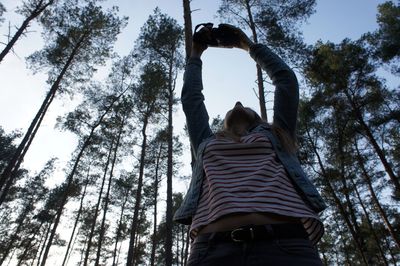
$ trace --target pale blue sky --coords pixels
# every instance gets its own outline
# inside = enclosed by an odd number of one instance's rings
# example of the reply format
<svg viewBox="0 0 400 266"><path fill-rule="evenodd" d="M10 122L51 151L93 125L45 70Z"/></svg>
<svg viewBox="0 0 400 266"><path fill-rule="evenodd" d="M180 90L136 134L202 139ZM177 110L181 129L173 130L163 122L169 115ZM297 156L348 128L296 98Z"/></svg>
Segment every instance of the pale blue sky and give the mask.
<svg viewBox="0 0 400 266"><path fill-rule="evenodd" d="M26 36L19 41L14 50L16 55L10 53L0 65L0 125L8 132L17 129L26 130L37 111L48 89L45 73L34 74L26 68L24 58L42 46L43 42L40 35L40 30L35 23ZM256 85L255 67L254 63L247 53L241 50L214 48L210 48L203 56L204 67L203 72L206 102L211 118L219 115L224 116L225 112L238 100L258 111L258 101L252 90ZM311 44L318 40L339 42L345 38L357 39L364 33L376 29L376 6L385 1L361 0L318 0L317 5L317 10L304 27L304 36L306 41ZM76 139L72 134L60 132L54 128L55 121L58 116L72 109L74 105L69 98L57 98L52 104L32 145L25 158L23 167L36 171L40 170L48 159L55 156L60 158L59 166L60 170L64 167L76 145ZM117 52L122 56L128 54L133 47L140 28L156 6L160 7L161 11L175 18L181 24L183 23L182 8L182 0L148 0L144 1L124 0L108 0L107 5L119 5L121 15L125 15L130 17L128 26L123 30L115 47ZM192 0L192 9L200 9L192 14L193 25L204 22L213 22L217 24L221 22L215 15L218 7L218 1L212 0ZM1 0L8 10L6 18L0 29L0 41L5 41L5 36L8 32L8 21L13 25L20 25L21 17L14 14L14 8L21 2L16 0ZM184 121L180 106L177 106L177 113L175 117L175 134L181 133ZM184 156L184 175L189 173L189 156ZM176 90L179 97L182 85L180 74ZM269 102L267 107L272 109L272 102ZM61 170L58 176L63 177Z"/></svg>
<svg viewBox="0 0 400 266"><path fill-rule="evenodd" d="M0 108L0 124L8 132L15 129L21 129L25 131L40 105L48 88L45 83L46 75L40 73L35 75L25 67L24 58L42 46L40 30L34 23L27 36L18 41L15 51L16 55L10 53L0 65L0 81L1 87ZM207 106L211 117L222 115L238 100L258 111L258 101L251 88L256 88L255 79L255 68L254 63L247 53L241 50L229 49L211 48L203 55L204 69L204 90ZM385 1L361 0L319 0L317 4L317 10L303 27L305 40L309 43L313 43L318 40L338 42L345 38L358 38L367 31L372 31L377 27L376 18L376 6ZM26 155L25 166L32 169L39 170L47 159L54 155L68 160L75 142L71 134L58 132L54 127L55 118L73 107L69 99L56 100L52 105L30 151ZM126 54L132 49L140 28L156 6L183 25L182 6L182 0L150 0L144 1L122 0L108 0L107 5L119 5L121 15L129 16L129 23L120 36L116 46L116 51L122 55ZM192 0L192 9L199 9L192 14L193 25L203 22L213 22L217 24L221 22L216 16L219 1L211 0ZM21 2L14 0L2 0L8 11L5 22L1 26L1 41L6 41L4 36L8 31L8 21L13 25L20 25L21 17L14 14L14 8ZM174 132L179 133L184 123L184 119L179 105ZM180 96L181 77L178 77L177 95ZM267 107L272 109L272 101Z"/></svg>

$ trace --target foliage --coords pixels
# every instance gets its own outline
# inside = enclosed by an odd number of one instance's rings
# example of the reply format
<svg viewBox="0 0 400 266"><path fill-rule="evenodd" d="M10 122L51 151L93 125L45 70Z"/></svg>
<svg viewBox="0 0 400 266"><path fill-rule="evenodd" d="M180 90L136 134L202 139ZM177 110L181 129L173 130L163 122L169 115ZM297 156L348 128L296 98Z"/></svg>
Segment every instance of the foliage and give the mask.
<svg viewBox="0 0 400 266"><path fill-rule="evenodd" d="M0 26L4 21L5 20L3 16L6 11L6 9L2 3L0 3Z"/></svg>
<svg viewBox="0 0 400 266"><path fill-rule="evenodd" d="M79 102L72 111L57 118L57 128L73 133L77 138L75 150L62 170L57 167L55 159L50 159L39 173L31 173L21 167L0 210L0 264L5 265L8 260L19 265L39 265L59 251L65 252L66 265L85 264L85 254L89 265L126 265L126 256L131 246L135 265L166 264L168 250L172 251L172 265L183 265L188 255L189 238L187 226L173 224L170 228L164 211L168 196L165 190L169 181L181 175L179 159L184 152L182 144L172 131L172 116L177 99L175 95L175 81L183 67L182 46L182 28L176 21L156 8L142 27L134 49L125 56L114 56L113 45L118 35L127 23L127 18L120 18L116 7L106 10L95 0L78 1L74 0L51 1L25 0L17 11L27 17L37 4L53 3L39 16L45 42L43 49L28 58L32 70L47 72L49 84L58 88L61 93L82 93L76 98ZM396 184L400 171L400 93L398 88L390 88L380 74L381 68L392 67L394 74L398 74L399 44L399 6L390 1L379 5L377 20L379 27L377 31L365 34L360 40L346 39L339 43L319 42L309 46L303 43L300 27L315 11L316 0L265 1L257 0L235 1L221 1L219 13L226 19L244 28L250 27L252 18L256 26L255 31L259 42L266 43L277 52L296 63L306 80L304 96L300 105L299 129L300 158L310 177L330 206L321 216L325 226L325 234L317 246L325 265L395 265L400 259L398 232L400 217L398 205L400 194ZM16 150L15 142L22 136L16 131L8 134L0 127L0 170L2 171ZM172 212L176 210L183 200L184 194L174 193L172 197ZM98 67L108 67L109 74L104 81L94 76ZM220 130L223 119L216 117L211 124L214 133ZM0 4L0 23L5 11L4 5ZM51 246L58 247L47 254L44 249ZM168 245L167 233L172 235L172 246ZM57 229L57 217L63 230ZM248 6L253 16L248 15Z"/></svg>
<svg viewBox="0 0 400 266"><path fill-rule="evenodd" d="M113 44L121 30L126 24L127 18L119 18L117 14L118 8L114 7L106 12L103 11L101 6L95 5L95 1L90 1L87 5L83 6L77 3L71 6L71 3L67 2L50 10L46 10L40 20L44 29L43 36L47 41L45 47L31 55L28 60L35 71L42 70L46 70L49 76L48 82L52 84L54 83L64 67L72 63L63 80L62 91L70 91L71 87L78 86L89 79L97 69L97 66L105 64L106 59L110 57L112 53Z"/></svg>
<svg viewBox="0 0 400 266"><path fill-rule="evenodd" d="M228 21L236 24L243 29L249 28L253 22L256 25L252 34L257 34L257 41L266 44L273 49L280 55L284 57L287 61L295 62L301 58L298 56L304 56L307 51L307 48L303 41L300 26L315 12L316 0L292 0L288 1L274 0L262 1L264 0L245 0L247 1L237 0L233 1L223 0L218 11L221 16Z"/></svg>

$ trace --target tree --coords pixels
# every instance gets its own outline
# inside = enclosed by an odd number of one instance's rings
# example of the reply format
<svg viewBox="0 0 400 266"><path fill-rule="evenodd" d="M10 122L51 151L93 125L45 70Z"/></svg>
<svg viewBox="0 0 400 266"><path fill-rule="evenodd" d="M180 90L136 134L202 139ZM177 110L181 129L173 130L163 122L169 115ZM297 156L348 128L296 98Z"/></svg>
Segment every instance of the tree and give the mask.
<svg viewBox="0 0 400 266"><path fill-rule="evenodd" d="M94 182L90 179L90 162L87 170L86 181L85 179L84 184L83 193L82 191L79 207L76 216L72 232L69 240L63 261L62 266L66 265L67 262L70 254L70 249L71 249L73 245L73 241L78 224L81 218L81 217L83 210L83 205L86 194L87 188L90 182Z"/></svg>
<svg viewBox="0 0 400 266"><path fill-rule="evenodd" d="M55 159L51 159L46 164L42 170L32 178L28 179L25 184L17 188L17 196L13 203L14 207L14 213L19 213L14 222L15 228L11 230L11 234L7 241L7 245L2 248L2 256L0 259L0 265L2 265L12 250L20 247L24 239L29 239L29 232L34 225L35 221L34 217L37 211L38 203L44 199L48 191L44 184L46 180L53 174Z"/></svg>
<svg viewBox="0 0 400 266"><path fill-rule="evenodd" d="M296 62L295 58L299 58L299 55L306 53L306 48L302 40L299 28L299 24L304 21L314 12L316 0L292 0L288 1L270 0L266 1L258 0L222 0L218 12L221 17L237 25L244 30L248 29L251 31L253 42L257 43L261 42L266 44L270 47L275 50L288 61L292 62ZM264 120L268 120L267 116L265 96L266 92L264 88L264 80L261 67L256 64L257 72L258 96L261 116Z"/></svg>
<svg viewBox="0 0 400 266"><path fill-rule="evenodd" d="M173 244L174 242L173 251L173 265L186 265L188 255L189 239L189 226L180 224L174 223L173 230ZM157 253L157 261L156 265L159 265L163 264L166 251L164 247L166 245L162 245L165 240L164 236L166 232L166 226L165 215L158 227L156 238L160 243ZM181 204L183 200L183 193L174 193L173 198L173 210L177 210Z"/></svg>
<svg viewBox="0 0 400 266"><path fill-rule="evenodd" d="M3 16L6 11L6 9L2 3L0 3L0 26L4 21L4 20Z"/></svg>
<svg viewBox="0 0 400 266"><path fill-rule="evenodd" d="M168 155L167 146L167 134L166 130L160 130L156 135L154 139L149 142L149 149L148 154L146 158L149 172L149 176L152 180L149 190L152 195L152 202L149 204L153 205L153 229L151 239L152 243L151 244L150 265L153 266L155 265L156 253L157 248L159 244L157 237L157 229L158 223L157 219L158 211L158 205L159 187L163 176L167 175L166 174L166 163Z"/></svg>
<svg viewBox="0 0 400 266"><path fill-rule="evenodd" d="M388 151L393 150L391 131L399 126L395 114L400 108L396 101L398 93L386 87L382 80L376 74L378 64L373 58L373 51L361 40L356 41L344 40L340 44L326 43L318 43L314 48L313 55L305 66L305 74L311 89L306 99L301 103L299 128L302 160L308 167L314 180L319 183L323 193L331 204L330 212L324 215L328 221L324 224L332 224L335 220L336 226L325 231L327 235L321 243L325 261L336 261L337 264L352 263L376 264L378 262L389 265L388 256L396 257L398 253L398 237L393 229L398 211L383 206L384 199L378 195L389 188L393 189L393 199L397 200L397 188L395 172L395 160ZM336 258L328 248L331 244L337 247L339 254ZM384 232L375 223L382 223L383 220L385 225Z"/></svg>
<svg viewBox="0 0 400 266"><path fill-rule="evenodd" d="M6 133L2 127L0 125L0 151L1 149L0 156L0 172L3 172L7 166L8 162L11 160L17 149L17 146L14 144L17 139L21 137L21 133L16 131L9 133L11 134L6 134ZM5 201L7 202L12 201L15 196L16 191L17 192L16 188L11 188L11 192L10 190ZM20 179L28 172L24 169L19 169L16 173L15 181ZM3 206L3 210L7 207Z"/></svg>
<svg viewBox="0 0 400 266"><path fill-rule="evenodd" d="M1 51L0 56L0 64L6 55L10 52L17 41L24 33L27 29L33 20L39 17L43 12L45 10L50 6L54 4L58 0L26 0L28 1L23 1L22 6L17 9L17 13L22 14L25 18L21 25L17 30L13 36L7 42L5 48ZM4 4L0 4L0 18L1 18L5 9L3 5ZM0 19L0 22L2 22L2 19Z"/></svg>
<svg viewBox="0 0 400 266"><path fill-rule="evenodd" d="M393 108L399 108L391 100L392 95L396 97L397 93L386 89L379 78L374 73L376 70L376 66L371 60L371 52L364 48L360 42L351 42L345 39L340 45L336 46L331 43L317 45L312 58L306 70L306 74L313 87L322 88L317 93L325 92L328 97L325 96L328 101L334 99L345 102L351 116L357 124L357 130L362 132L362 137L369 142L382 164L394 188L395 194L400 193L400 184L399 179L394 170L385 153L383 148L379 144L377 132L382 131L382 125L376 126L371 122L383 113L393 112Z"/></svg>
<svg viewBox="0 0 400 266"><path fill-rule="evenodd" d="M393 62L392 69L394 74L400 74L400 69L396 63L400 57L400 42L398 37L400 33L400 3L394 4L391 0L382 4L378 5L378 11L377 20L379 27L377 31L371 34L367 35L369 40L376 49L376 54L384 63L388 63Z"/></svg>
<svg viewBox="0 0 400 266"><path fill-rule="evenodd" d="M187 60L190 58L192 46L192 38L193 34L192 29L191 9L190 4L190 0L183 0L184 26L185 47L186 59Z"/></svg>
<svg viewBox="0 0 400 266"><path fill-rule="evenodd" d="M168 114L167 122L168 124L168 148L169 152L168 159L167 182L167 198L166 217L167 221L166 242L166 265L172 265L172 203L173 156L173 107L176 103L175 92L175 82L177 73L183 66L183 61L182 56L179 50L182 44L182 29L175 20L165 14L163 14L156 8L143 27L140 35L138 39L138 43L139 51L143 53L145 58L149 60L159 60L167 78L166 88L162 96L168 100L166 109Z"/></svg>
<svg viewBox="0 0 400 266"><path fill-rule="evenodd" d="M132 173L122 172L120 176L115 181L115 185L113 188L114 202L118 202L117 204L120 206L119 217L115 231L114 248L112 254L113 261L112 264L114 266L118 265L119 250L118 246L119 242L125 240L129 235L128 225L131 217L126 214L126 212L129 208L130 201L129 200L133 194L133 187L135 182L134 178L136 175L136 173Z"/></svg>
<svg viewBox="0 0 400 266"><path fill-rule="evenodd" d="M121 141L116 141L115 137L120 130L121 116L126 117L131 110L132 102L128 100L133 86L133 74L135 61L131 54L125 57L117 59L113 64L109 75L104 85L94 83L85 90L83 102L72 112L68 113L64 118L58 118L58 125L63 129L71 131L80 137L80 151L73 165L71 165L71 173L68 180L73 180L74 175L79 175L79 171L75 170L79 164L85 169L91 166L85 165L85 161L91 162L93 175L97 177L92 179L100 180L101 186L98 190L97 203L92 212L86 212L85 226L89 226L85 235L86 239L84 244L85 248L84 265L89 261L89 253L97 233L96 221L100 213L105 190L111 189L110 178L106 187L106 178L108 174L112 178L116 161L115 149L121 149ZM98 251L102 244L101 235L97 242ZM105 215L103 215L102 225L104 230L105 224ZM112 171L108 171L110 164ZM81 208L79 213L84 212Z"/></svg>
<svg viewBox="0 0 400 266"><path fill-rule="evenodd" d="M147 130L150 122L159 120L160 111L162 111L161 107L165 105L164 100L161 96L167 84L167 79L161 65L156 63L147 63L143 68L137 89L135 95L135 103L136 101L135 111L138 121L141 125L141 141L139 165L139 170L136 191L134 213L132 219L128 254L127 261L127 266L132 266L136 264L139 257L137 253L135 253L135 242L138 236L137 236L140 223L139 224L143 187L143 181L145 165L145 160L148 142Z"/></svg>
<svg viewBox="0 0 400 266"><path fill-rule="evenodd" d="M77 155L72 164L70 172L67 176L65 181L66 191L71 187L74 182L74 178L82 158L87 149L91 146L93 141L96 140L95 130L102 124L105 117L110 111L114 104L120 99L127 89L123 91L117 96L113 95L107 98L98 104L102 107L100 107L98 118L91 124L85 124L90 127L88 127L88 133L81 138L79 144L77 148ZM60 219L69 195L65 193L59 202L60 204L58 209L53 227L51 231L50 238L46 247L44 258L41 265L44 265L50 248L58 226ZM76 132L80 132L81 127L71 122L71 116L77 115L78 118L82 118L83 113L78 109L76 113L74 113L67 117L66 126L72 130L76 130Z"/></svg>
<svg viewBox="0 0 400 266"><path fill-rule="evenodd" d="M35 53L29 58L31 62L39 68L49 68L48 76L49 74L48 83L52 85L40 108L28 129L16 152L1 175L0 180L0 190L2 193L0 197L0 204L3 202L6 195L15 178L15 174L18 170L28 149L36 134L45 115L57 92L62 93L68 92L72 93L74 88L81 86L92 76L96 69L96 65L104 64L106 59L111 55L112 49L112 45L121 29L125 24L126 19L121 19L116 16L116 7L109 11L105 12L98 6L91 2L87 5L82 7L78 5L72 7L67 3L51 11L47 12L42 16L41 21L45 29L44 36L48 41L43 49Z"/></svg>

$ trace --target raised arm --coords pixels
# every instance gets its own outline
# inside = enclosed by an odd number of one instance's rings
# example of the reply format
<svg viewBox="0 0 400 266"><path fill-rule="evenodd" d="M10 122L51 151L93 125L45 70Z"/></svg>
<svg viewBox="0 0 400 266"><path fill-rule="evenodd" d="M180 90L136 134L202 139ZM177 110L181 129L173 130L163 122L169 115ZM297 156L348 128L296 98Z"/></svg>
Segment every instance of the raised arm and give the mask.
<svg viewBox="0 0 400 266"><path fill-rule="evenodd" d="M198 146L203 140L211 136L212 132L209 125L209 117L204 102L204 96L202 92L203 88L202 79L202 62L200 58L202 53L207 47L205 47L196 43L193 43L191 58L188 61L184 75L184 82L181 96L181 100L186 119L187 126L191 143L195 153L196 154Z"/></svg>
<svg viewBox="0 0 400 266"><path fill-rule="evenodd" d="M260 65L263 70L265 70L275 86L274 101L273 123L285 130L294 138L296 135L296 128L298 111L299 97L299 87L297 79L291 68L277 55L266 46L261 44L254 44L243 31L230 25L224 25L227 27L231 27L233 32L234 30L238 37L238 41L234 46L250 52L251 57Z"/></svg>
<svg viewBox="0 0 400 266"><path fill-rule="evenodd" d="M289 66L278 56L270 50L266 45L256 44L250 47L250 54L259 65L265 70L275 86L274 97L273 119L273 123L279 127L287 131L291 137L295 138L296 134L297 117L298 113L299 97L299 87L296 76Z"/></svg>

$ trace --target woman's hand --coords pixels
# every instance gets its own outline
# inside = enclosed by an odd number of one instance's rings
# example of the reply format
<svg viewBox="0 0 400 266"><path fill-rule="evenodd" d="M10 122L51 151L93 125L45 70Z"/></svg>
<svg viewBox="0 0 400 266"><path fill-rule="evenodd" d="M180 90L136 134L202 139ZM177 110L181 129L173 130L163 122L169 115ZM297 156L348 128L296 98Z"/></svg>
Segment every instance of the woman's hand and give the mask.
<svg viewBox="0 0 400 266"><path fill-rule="evenodd" d="M191 58L200 58L202 54L208 47L206 44L197 42L194 39L192 42ZM203 39L211 39L211 31L208 27L204 27L200 29L196 34L200 34L201 35Z"/></svg>
<svg viewBox="0 0 400 266"><path fill-rule="evenodd" d="M246 50L247 51L249 51L251 45L253 45L253 43L251 40L241 29L229 24L219 24L227 30L229 30L229 34L234 35L236 40L232 45L234 47Z"/></svg>

